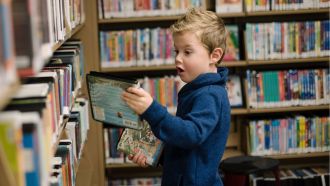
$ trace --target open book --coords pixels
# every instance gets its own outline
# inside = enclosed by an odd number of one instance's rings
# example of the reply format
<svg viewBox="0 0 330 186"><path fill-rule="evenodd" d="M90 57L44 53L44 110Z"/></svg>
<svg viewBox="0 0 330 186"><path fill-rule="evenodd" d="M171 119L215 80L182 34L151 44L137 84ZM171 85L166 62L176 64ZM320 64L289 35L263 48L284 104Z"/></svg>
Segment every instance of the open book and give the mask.
<svg viewBox="0 0 330 186"><path fill-rule="evenodd" d="M97 72L91 71L86 77L88 90L91 106L93 119L101 122L107 125L112 125L120 127L138 129L142 129L142 123L139 117L121 98L121 94L128 88L134 86L140 86L137 80L123 78L107 74L108 73Z"/></svg>
<svg viewBox="0 0 330 186"><path fill-rule="evenodd" d="M117 146L117 150L123 152L128 155L130 154L134 154L136 149L137 150L142 153L147 157L147 159L146 163L149 165L153 166L157 166L163 147L163 142L159 140L159 139L155 137L150 128L148 123L144 120L143 125L141 130L137 130L128 128L124 129L124 130L120 138Z"/></svg>

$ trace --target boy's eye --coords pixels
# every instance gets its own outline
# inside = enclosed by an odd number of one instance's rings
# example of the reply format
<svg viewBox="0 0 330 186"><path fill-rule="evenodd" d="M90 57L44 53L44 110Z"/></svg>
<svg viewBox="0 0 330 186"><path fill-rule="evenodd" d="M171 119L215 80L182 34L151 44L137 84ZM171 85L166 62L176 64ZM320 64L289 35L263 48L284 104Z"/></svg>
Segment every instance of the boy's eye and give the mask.
<svg viewBox="0 0 330 186"><path fill-rule="evenodd" d="M185 54L188 55L192 53L191 51L185 51Z"/></svg>
<svg viewBox="0 0 330 186"><path fill-rule="evenodd" d="M176 50L172 51L176 54L178 54L178 50Z"/></svg>

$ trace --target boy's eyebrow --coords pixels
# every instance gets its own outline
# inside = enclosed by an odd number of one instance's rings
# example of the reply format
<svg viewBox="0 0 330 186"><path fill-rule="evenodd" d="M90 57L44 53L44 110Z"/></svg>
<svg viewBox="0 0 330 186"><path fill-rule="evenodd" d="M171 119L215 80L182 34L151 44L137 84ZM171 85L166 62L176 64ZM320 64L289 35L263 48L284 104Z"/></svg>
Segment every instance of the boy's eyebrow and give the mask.
<svg viewBox="0 0 330 186"><path fill-rule="evenodd" d="M191 48L193 46L190 44L186 44L186 45L182 47L184 48ZM178 48L177 47L174 43L174 48Z"/></svg>

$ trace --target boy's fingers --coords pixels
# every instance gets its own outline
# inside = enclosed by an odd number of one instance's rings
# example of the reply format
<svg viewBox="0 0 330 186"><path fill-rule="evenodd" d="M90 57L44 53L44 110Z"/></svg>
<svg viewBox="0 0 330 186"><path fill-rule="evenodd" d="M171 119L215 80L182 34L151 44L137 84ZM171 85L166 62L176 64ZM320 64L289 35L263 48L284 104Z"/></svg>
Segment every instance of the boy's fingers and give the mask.
<svg viewBox="0 0 330 186"><path fill-rule="evenodd" d="M141 88L131 87L127 89L127 91L137 95L141 97L145 95L145 93L143 89Z"/></svg>
<svg viewBox="0 0 330 186"><path fill-rule="evenodd" d="M129 154L128 157L129 160L132 160L133 159L133 155L131 154Z"/></svg>

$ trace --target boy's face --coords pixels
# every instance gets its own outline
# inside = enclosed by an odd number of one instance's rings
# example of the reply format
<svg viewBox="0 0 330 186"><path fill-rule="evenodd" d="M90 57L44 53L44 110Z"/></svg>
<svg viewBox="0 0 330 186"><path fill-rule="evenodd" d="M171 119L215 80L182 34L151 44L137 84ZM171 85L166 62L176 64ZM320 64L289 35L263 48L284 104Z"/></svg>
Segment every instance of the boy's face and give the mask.
<svg viewBox="0 0 330 186"><path fill-rule="evenodd" d="M178 74L183 82L188 83L195 79L195 78L201 74L211 72L217 72L217 69L215 65L217 61L212 60L211 55L201 42L197 37L195 33L191 32L181 32L183 33L174 34L173 38L175 51L175 63Z"/></svg>

